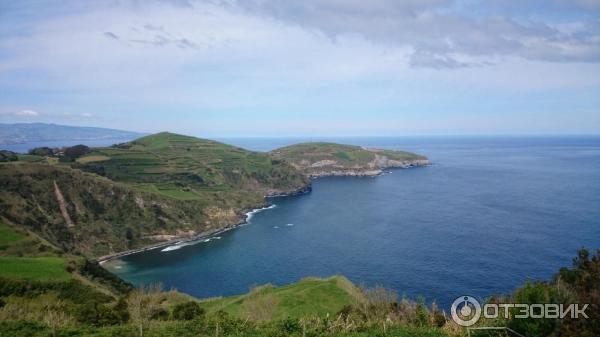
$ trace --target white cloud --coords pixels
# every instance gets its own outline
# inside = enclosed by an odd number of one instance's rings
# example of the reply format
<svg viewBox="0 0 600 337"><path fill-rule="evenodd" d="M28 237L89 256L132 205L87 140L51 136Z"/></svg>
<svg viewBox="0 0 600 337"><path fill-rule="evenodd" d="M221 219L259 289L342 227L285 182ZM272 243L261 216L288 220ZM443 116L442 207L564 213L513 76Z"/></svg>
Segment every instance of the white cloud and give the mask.
<svg viewBox="0 0 600 337"><path fill-rule="evenodd" d="M31 110L20 110L15 113L15 116L24 117L37 117L40 115L37 111Z"/></svg>
<svg viewBox="0 0 600 337"><path fill-rule="evenodd" d="M574 22L553 26L540 21L520 22L501 16L472 17L454 9L450 1L438 0L417 1L308 0L301 2L274 2L270 0L241 2L230 1L192 2L186 6L174 6L161 2L138 2L133 5L121 2L110 7L99 3L90 8L30 22L23 28L27 33L11 36L0 36L0 86L44 90L50 87L70 97L52 107L43 106L45 111L74 111L72 117L91 117L75 111L94 111L101 118L103 110L136 110L141 113L147 108L172 112L178 109L192 111L215 111L239 108L256 108L286 111L313 107L342 110L359 106L369 109L376 105L392 104L400 106L416 105L429 102L431 96L453 95L456 91L467 92L473 90L514 93L600 85L600 73L597 61L599 26L584 22ZM25 76L6 76L21 71L35 74L35 82Z"/></svg>

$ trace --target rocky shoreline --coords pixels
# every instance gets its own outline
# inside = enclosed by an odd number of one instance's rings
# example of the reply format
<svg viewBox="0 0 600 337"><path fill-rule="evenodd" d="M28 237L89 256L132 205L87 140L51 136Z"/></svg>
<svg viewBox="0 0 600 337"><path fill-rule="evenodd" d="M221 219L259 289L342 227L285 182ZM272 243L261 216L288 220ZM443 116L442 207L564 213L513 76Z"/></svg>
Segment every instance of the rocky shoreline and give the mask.
<svg viewBox="0 0 600 337"><path fill-rule="evenodd" d="M251 215L259 211L269 208L271 205L266 203L258 207L243 211L242 214L244 215L243 220L231 225L229 225L217 230L205 232L192 236L182 236L173 238L168 240L145 246L140 248L119 252L98 257L96 260L101 264L103 264L111 260L130 255L156 249L163 248L177 244L205 240L247 224ZM312 192L312 186L310 182L307 185L298 189L288 192L271 192L264 196L270 198L275 197L281 197L296 196Z"/></svg>
<svg viewBox="0 0 600 337"><path fill-rule="evenodd" d="M427 159L420 160L396 162L388 161L386 166L379 168L366 169L362 168L348 169L339 169L319 171L315 172L311 172L309 175L311 179L333 176L363 177L373 177L378 176L382 174L387 170L392 169L404 169L416 167L422 167L431 165L431 162Z"/></svg>

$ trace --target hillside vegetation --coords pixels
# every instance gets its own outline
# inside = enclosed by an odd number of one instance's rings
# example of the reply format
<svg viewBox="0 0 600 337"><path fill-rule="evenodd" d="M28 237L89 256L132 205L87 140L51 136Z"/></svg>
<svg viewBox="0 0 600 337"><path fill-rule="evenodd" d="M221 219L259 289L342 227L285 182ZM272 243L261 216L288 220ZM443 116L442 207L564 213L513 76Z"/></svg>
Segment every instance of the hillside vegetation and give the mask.
<svg viewBox="0 0 600 337"><path fill-rule="evenodd" d="M310 191L310 177L335 174L352 175L371 175L380 173L385 167L406 167L425 164L426 158L411 153L385 150L364 149L360 147L325 143L298 144L266 153L250 151L214 141L164 132L109 147L91 148L81 145L55 149L44 147L33 149L29 155L19 155L0 165L0 214L10 221L36 233L64 251L98 257L147 246L155 243L204 235L234 226L244 221L244 212L265 205L265 196L286 195Z"/></svg>
<svg viewBox="0 0 600 337"><path fill-rule="evenodd" d="M385 168L404 168L430 164L426 157L409 152L377 149L331 143L322 143L316 142L292 145L271 151L272 156L289 162L296 168L313 177L334 175L349 176L371 176L380 174Z"/></svg>
<svg viewBox="0 0 600 337"><path fill-rule="evenodd" d="M156 241L152 235L167 234L186 234L219 229L234 221L241 221L235 213L210 213L212 209L201 203L176 200L159 194L145 192L121 183L117 183L103 177L73 169L67 166L40 164L18 164L0 164L0 210L3 216L10 221L38 234L65 252L78 253L90 256L97 256L139 247Z"/></svg>
<svg viewBox="0 0 600 337"><path fill-rule="evenodd" d="M93 256L99 256L141 247L166 240L206 234L232 226L244 221L244 211L264 205L264 195L293 193L310 187L308 178L291 166L266 154L249 151L212 141L167 133L160 133L113 147L89 149L81 156L51 161L52 157L28 156L28 158L39 158L37 163L30 160L0 164L0 214L11 221L37 233L65 251ZM59 151L46 151L50 154L69 153L68 149Z"/></svg>
<svg viewBox="0 0 600 337"><path fill-rule="evenodd" d="M78 168L105 176L115 181L129 183L141 189L182 200L198 200L205 203L228 204L233 207L246 207L259 205L265 195L284 193L303 188L308 182L303 176L287 163L272 158L266 154L246 150L214 141L179 135L165 132L141 138L134 141L109 148L97 148L79 160Z"/></svg>

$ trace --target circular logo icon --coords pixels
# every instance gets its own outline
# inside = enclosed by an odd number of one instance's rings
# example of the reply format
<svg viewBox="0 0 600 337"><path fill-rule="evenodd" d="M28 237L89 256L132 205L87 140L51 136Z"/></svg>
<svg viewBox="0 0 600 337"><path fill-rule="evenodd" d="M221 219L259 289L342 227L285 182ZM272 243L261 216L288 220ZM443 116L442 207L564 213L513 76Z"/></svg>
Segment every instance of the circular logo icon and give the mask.
<svg viewBox="0 0 600 337"><path fill-rule="evenodd" d="M466 327L470 326L474 324L478 321L481 316L481 305L474 297L470 296L460 296L454 300L451 306L451 315L454 322L462 326Z"/></svg>

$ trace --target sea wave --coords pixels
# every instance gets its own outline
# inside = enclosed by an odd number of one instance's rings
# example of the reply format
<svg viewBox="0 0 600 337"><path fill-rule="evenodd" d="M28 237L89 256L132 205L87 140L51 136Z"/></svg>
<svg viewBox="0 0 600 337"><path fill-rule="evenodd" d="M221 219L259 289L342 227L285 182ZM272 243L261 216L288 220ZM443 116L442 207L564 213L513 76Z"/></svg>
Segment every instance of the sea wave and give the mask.
<svg viewBox="0 0 600 337"><path fill-rule="evenodd" d="M266 207L254 209L246 213L246 222L249 222L254 215L262 211L269 209L275 208L276 206L276 204L272 204L272 205Z"/></svg>
<svg viewBox="0 0 600 337"><path fill-rule="evenodd" d="M223 237L219 236L216 236L212 237L196 240L176 242L176 244L166 247L161 250L161 252L166 252L170 251L177 250L186 246L194 245L200 243L205 243L209 242L213 240L219 240Z"/></svg>
<svg viewBox="0 0 600 337"><path fill-rule="evenodd" d="M185 241L181 241L174 244L161 249L161 252L167 252L177 250L186 246L194 245L200 243L205 243L209 242L213 240L218 240L223 237L217 236L212 236L214 237L203 238L195 240ZM245 224L249 223L251 218L256 214L262 211L269 209L275 208L277 204L273 204L266 207L254 209L246 213L246 217ZM237 226L244 225L241 224Z"/></svg>

